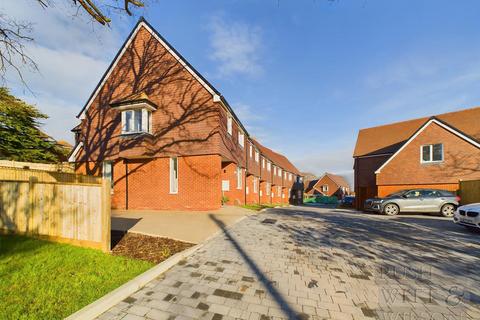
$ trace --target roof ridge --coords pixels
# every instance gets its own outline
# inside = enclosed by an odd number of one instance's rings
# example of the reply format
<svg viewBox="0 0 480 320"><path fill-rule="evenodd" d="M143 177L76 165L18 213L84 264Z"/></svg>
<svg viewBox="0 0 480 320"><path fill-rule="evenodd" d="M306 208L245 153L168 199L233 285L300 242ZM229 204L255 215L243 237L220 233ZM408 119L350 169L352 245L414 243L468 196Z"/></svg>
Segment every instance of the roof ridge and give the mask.
<svg viewBox="0 0 480 320"><path fill-rule="evenodd" d="M423 120L427 121L433 117L437 118L440 117L447 115L456 113L463 112L480 108L480 106L473 106L475 107L471 107L454 111L447 112L439 114L436 114L432 116L426 116L400 121L393 122L376 126L364 128L359 129L359 131L363 131L373 129L384 127L392 126L400 124L405 123Z"/></svg>

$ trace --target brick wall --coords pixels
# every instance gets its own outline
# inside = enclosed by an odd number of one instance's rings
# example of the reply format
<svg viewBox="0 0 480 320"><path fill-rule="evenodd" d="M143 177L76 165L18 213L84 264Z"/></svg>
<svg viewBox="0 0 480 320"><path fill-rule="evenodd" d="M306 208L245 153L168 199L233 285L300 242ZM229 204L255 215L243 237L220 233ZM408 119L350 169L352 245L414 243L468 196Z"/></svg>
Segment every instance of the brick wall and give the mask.
<svg viewBox="0 0 480 320"><path fill-rule="evenodd" d="M220 179L221 159L219 155L208 155L206 156L194 156L178 157L178 194L170 194L170 175L169 158L157 158L137 160L118 160L114 162L113 173L114 185L112 197L112 208L117 209L179 210L213 210L221 207L221 183ZM76 171L80 173L84 171L87 164L80 163ZM100 170L96 175L101 175Z"/></svg>
<svg viewBox="0 0 480 320"><path fill-rule="evenodd" d="M221 176L221 180L224 181L224 180L229 181L229 191L223 191L223 193L228 199L227 204L232 205L241 205L245 204L245 170L242 168L241 186L238 189L237 182L237 165L234 163L227 163L223 162L222 165Z"/></svg>
<svg viewBox="0 0 480 320"><path fill-rule="evenodd" d="M250 175L248 176L247 177L247 185L248 189L247 194L247 204L255 204L259 203L260 199L260 185L259 178L254 176L255 175ZM255 193L254 182L256 178L257 190Z"/></svg>
<svg viewBox="0 0 480 320"><path fill-rule="evenodd" d="M459 185L458 183L454 183L452 184L420 184L398 185L392 185L378 186L378 196L380 197L384 197L395 192L402 190L416 188L428 188L444 190L455 192L459 191Z"/></svg>
<svg viewBox="0 0 480 320"><path fill-rule="evenodd" d="M409 185L434 184L438 185L447 184L457 184L460 179L469 180L480 179L480 172L479 168L480 158L480 149L470 144L464 140L448 131L437 124L432 123L412 141L394 158L385 166L377 176L376 181L378 185ZM420 159L421 145L442 143L444 151L444 161L440 163L421 164Z"/></svg>
<svg viewBox="0 0 480 320"><path fill-rule="evenodd" d="M354 181L355 187L354 187L356 198L355 196L356 208L358 209L362 209L364 205L365 199L373 197L377 195L377 191L376 178L375 172L381 165L387 161L390 156L388 155L386 156L377 156L361 158L355 158L354 165Z"/></svg>
<svg viewBox="0 0 480 320"><path fill-rule="evenodd" d="M261 195L260 199L260 203L265 204L270 204L271 202L271 196L267 191L267 183L266 181L262 181L260 184ZM270 191L271 191L271 186L269 187Z"/></svg>

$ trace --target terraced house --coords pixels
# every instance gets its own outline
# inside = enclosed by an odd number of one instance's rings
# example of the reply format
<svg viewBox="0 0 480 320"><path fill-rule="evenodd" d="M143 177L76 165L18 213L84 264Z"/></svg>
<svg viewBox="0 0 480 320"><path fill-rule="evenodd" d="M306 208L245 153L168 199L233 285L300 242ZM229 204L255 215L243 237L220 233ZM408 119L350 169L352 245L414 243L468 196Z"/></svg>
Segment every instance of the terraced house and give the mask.
<svg viewBox="0 0 480 320"><path fill-rule="evenodd" d="M112 207L123 209L163 209L206 210L219 208L223 202L239 205L249 203L285 203L302 200L300 172L283 156L264 147L250 136L224 97L200 74L155 30L144 19L140 19L78 116L80 124L73 129L76 139L76 145L69 160L76 163L76 172L87 174L102 175L113 182Z"/></svg>

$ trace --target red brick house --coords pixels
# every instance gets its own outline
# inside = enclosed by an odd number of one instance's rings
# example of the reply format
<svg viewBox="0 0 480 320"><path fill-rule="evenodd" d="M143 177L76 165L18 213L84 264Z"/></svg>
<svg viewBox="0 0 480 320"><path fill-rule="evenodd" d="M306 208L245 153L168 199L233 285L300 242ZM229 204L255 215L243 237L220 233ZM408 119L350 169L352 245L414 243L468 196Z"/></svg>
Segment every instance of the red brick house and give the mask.
<svg viewBox="0 0 480 320"><path fill-rule="evenodd" d="M350 195L350 187L348 183L344 177L330 173L326 173L318 179L312 180L305 183L305 190L304 192L306 196L314 196L318 195L327 196L335 196L339 199L343 199L345 195Z"/></svg>
<svg viewBox="0 0 480 320"><path fill-rule="evenodd" d="M442 114L429 118L422 118L376 127L360 130L358 136L353 156L354 160L356 207L363 208L364 202L367 198L378 196L382 197L399 190L411 188L436 188L454 191L458 190L459 180L480 179L480 107Z"/></svg>
<svg viewBox="0 0 480 320"><path fill-rule="evenodd" d="M274 199L262 199L260 195L260 153L248 133L224 97L200 74L144 19L140 19L121 48L78 116L80 124L74 128L76 144L69 160L75 163L77 172L94 175L102 175L112 181L112 207L123 209L151 209L206 210L219 208L224 198L230 204L255 203ZM299 172L293 167L287 169L299 180ZM271 159L272 164L283 165Z"/></svg>

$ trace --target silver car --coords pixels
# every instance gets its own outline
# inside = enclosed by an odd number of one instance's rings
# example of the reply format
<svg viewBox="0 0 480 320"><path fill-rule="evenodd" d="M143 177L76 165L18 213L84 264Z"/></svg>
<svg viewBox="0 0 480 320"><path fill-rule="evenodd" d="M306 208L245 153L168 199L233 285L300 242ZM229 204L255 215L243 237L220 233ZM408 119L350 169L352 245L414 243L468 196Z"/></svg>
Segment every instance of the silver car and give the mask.
<svg viewBox="0 0 480 320"><path fill-rule="evenodd" d="M391 194L384 198L379 198L367 199L365 203L365 210L379 212L388 215L396 215L401 212L414 212L439 213L446 217L452 217L456 209L459 205L460 198L453 193L445 190L429 189L413 189L408 190L404 190Z"/></svg>

